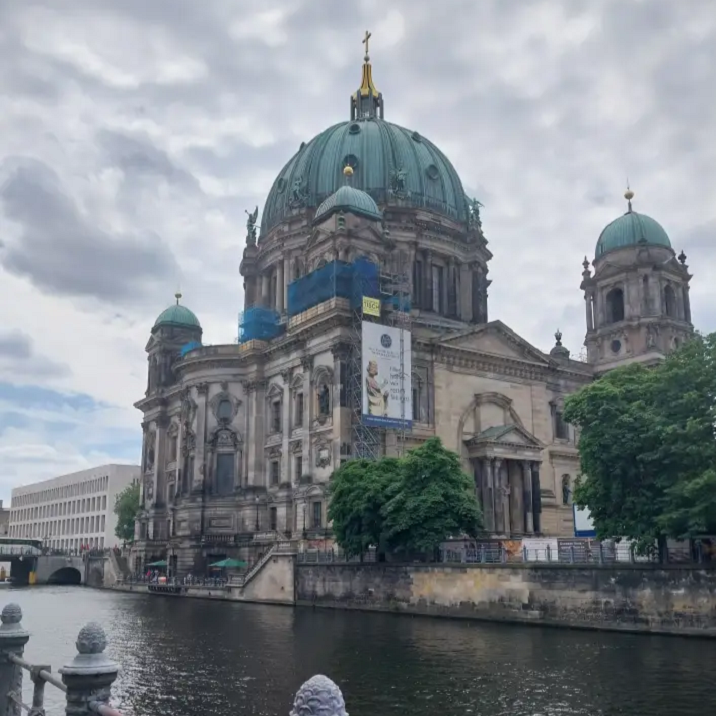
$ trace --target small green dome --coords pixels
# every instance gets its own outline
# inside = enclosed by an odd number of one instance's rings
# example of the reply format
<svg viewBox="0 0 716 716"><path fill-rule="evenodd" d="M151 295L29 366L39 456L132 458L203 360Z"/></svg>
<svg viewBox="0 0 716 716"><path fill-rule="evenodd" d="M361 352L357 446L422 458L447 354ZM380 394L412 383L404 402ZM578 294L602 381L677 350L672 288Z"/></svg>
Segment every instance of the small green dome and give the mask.
<svg viewBox="0 0 716 716"><path fill-rule="evenodd" d="M382 221L382 215L374 199L365 192L348 185L344 185L322 203L316 211L314 222L320 221L339 211L347 211L375 221Z"/></svg>
<svg viewBox="0 0 716 716"><path fill-rule="evenodd" d="M154 328L162 326L173 326L183 328L194 328L202 330L199 320L191 310L184 306L179 304L179 300L181 297L181 293L176 295L177 302L163 311L155 321Z"/></svg>
<svg viewBox="0 0 716 716"><path fill-rule="evenodd" d="M613 221L604 228L597 242L595 253L597 259L609 252L625 247L642 245L661 246L671 249L671 243L666 232L660 224L649 216L635 212L630 209L627 213Z"/></svg>

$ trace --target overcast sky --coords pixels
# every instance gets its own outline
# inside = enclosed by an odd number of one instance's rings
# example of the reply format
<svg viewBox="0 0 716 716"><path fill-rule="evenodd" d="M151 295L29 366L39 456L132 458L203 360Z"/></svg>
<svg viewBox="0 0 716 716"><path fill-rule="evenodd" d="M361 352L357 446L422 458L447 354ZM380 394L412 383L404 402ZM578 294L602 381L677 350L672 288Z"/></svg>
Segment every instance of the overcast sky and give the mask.
<svg viewBox="0 0 716 716"><path fill-rule="evenodd" d="M692 268L693 320L702 331L716 330L716 14L713 0L350 0L202 0L0 0L0 497L9 498L11 487L109 461L138 462L141 415L131 407L146 388L145 346L152 323L181 283L185 303L200 316L208 343L232 343L243 298L239 264L244 243L246 210L262 204L277 172L300 145L327 126L348 118L349 94L359 86L363 32L370 28L374 81L385 97L386 118L427 135L452 159L468 193L484 202L483 224L492 251L490 311L539 348L549 350L560 327L573 354L579 354L584 334L584 304L579 288L584 254L591 257L601 228L625 210L623 195L627 176L636 195L633 207L659 220Z"/></svg>

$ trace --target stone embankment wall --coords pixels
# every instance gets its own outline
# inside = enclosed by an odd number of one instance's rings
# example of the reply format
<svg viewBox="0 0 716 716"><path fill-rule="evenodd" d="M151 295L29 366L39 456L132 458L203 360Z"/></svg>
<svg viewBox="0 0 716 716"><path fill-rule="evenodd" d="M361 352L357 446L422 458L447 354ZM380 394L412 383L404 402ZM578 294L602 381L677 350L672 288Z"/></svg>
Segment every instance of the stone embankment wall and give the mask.
<svg viewBox="0 0 716 716"><path fill-rule="evenodd" d="M385 611L498 621L529 623L580 628L684 634L716 637L716 570L645 565L596 566L527 564L511 565L405 565L373 564L296 564L296 604L322 607Z"/></svg>

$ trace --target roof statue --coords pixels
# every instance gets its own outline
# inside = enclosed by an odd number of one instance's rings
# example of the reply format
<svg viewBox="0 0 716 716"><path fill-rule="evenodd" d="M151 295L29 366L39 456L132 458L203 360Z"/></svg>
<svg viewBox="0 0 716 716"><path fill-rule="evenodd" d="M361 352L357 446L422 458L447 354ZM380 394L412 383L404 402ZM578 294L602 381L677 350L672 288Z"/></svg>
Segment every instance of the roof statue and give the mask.
<svg viewBox="0 0 716 716"><path fill-rule="evenodd" d="M247 233L246 240L247 246L255 246L257 237L256 224L258 216L258 207L257 205L253 213L249 213L249 211L245 210L248 217L247 222Z"/></svg>

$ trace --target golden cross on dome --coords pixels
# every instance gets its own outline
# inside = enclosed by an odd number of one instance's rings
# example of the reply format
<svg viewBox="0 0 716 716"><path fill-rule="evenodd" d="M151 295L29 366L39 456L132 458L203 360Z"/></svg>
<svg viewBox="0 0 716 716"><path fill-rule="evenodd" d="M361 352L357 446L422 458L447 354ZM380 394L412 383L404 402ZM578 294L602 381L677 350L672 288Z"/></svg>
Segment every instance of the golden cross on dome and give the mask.
<svg viewBox="0 0 716 716"><path fill-rule="evenodd" d="M365 61L367 62L369 59L369 40L373 34L366 30L364 39L362 41L363 44L365 44Z"/></svg>

